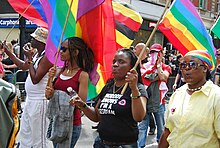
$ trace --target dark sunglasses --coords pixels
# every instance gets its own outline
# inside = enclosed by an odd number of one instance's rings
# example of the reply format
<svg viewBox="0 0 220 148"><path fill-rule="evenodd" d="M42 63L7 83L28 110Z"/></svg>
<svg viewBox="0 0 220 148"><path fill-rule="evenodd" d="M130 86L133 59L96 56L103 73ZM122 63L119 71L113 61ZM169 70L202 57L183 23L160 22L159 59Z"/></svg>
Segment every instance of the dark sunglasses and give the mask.
<svg viewBox="0 0 220 148"><path fill-rule="evenodd" d="M216 56L220 56L220 54L216 54Z"/></svg>
<svg viewBox="0 0 220 148"><path fill-rule="evenodd" d="M188 63L184 62L186 63L181 63L179 64L180 70L183 70L187 68L188 66L188 69L196 69L201 66L205 66L206 65L195 63L197 62L192 61Z"/></svg>
<svg viewBox="0 0 220 148"><path fill-rule="evenodd" d="M69 48L63 47L62 47L61 46L60 51L64 52Z"/></svg>

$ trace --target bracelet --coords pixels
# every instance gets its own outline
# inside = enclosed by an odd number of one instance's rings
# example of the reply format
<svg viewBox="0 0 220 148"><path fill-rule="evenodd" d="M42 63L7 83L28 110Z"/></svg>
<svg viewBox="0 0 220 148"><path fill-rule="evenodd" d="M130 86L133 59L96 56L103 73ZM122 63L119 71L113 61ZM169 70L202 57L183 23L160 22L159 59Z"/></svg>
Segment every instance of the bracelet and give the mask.
<svg viewBox="0 0 220 148"><path fill-rule="evenodd" d="M138 96L132 96L132 94L130 95L132 99L139 99L141 94L140 95L140 91Z"/></svg>
<svg viewBox="0 0 220 148"><path fill-rule="evenodd" d="M87 108L87 104L84 102L83 101L83 106L81 107L78 106L79 109L81 110Z"/></svg>
<svg viewBox="0 0 220 148"><path fill-rule="evenodd" d="M87 105L84 101L84 105L81 107L85 109L86 107L87 109Z"/></svg>
<svg viewBox="0 0 220 148"><path fill-rule="evenodd" d="M159 64L155 67L160 68L161 66L161 64Z"/></svg>
<svg viewBox="0 0 220 148"><path fill-rule="evenodd" d="M29 66L30 64L34 64L34 62L30 60L28 62Z"/></svg>

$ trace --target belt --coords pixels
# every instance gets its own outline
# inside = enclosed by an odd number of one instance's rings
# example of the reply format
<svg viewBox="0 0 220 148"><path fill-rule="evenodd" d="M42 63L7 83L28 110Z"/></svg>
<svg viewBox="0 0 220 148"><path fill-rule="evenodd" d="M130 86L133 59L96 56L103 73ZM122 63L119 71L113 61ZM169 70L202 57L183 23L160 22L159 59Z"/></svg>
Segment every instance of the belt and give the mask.
<svg viewBox="0 0 220 148"><path fill-rule="evenodd" d="M126 142L112 142L104 140L102 140L103 144L110 146L115 146L128 145L133 143L128 142L130 143Z"/></svg>

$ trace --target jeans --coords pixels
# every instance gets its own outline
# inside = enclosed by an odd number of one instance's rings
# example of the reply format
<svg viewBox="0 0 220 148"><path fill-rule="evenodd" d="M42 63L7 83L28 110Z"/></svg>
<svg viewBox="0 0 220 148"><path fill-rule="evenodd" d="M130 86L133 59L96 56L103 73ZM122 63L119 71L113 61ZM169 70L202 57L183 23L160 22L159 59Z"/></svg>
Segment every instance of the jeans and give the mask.
<svg viewBox="0 0 220 148"><path fill-rule="evenodd" d="M72 135L71 144L71 148L74 148L76 144L76 143L78 140L80 136L82 127L80 126L82 125L77 125L79 126L73 126Z"/></svg>
<svg viewBox="0 0 220 148"><path fill-rule="evenodd" d="M79 126L73 126L72 134L71 143L71 147L69 148L74 148L76 144L76 143L78 140L80 136L81 130L82 129L81 125L77 125ZM53 143L54 148L59 148L56 143Z"/></svg>
<svg viewBox="0 0 220 148"><path fill-rule="evenodd" d="M150 121L150 114L152 113L147 113L145 117L138 125L139 131L138 140L138 144L140 148L145 147L147 135L149 123ZM158 143L160 139L160 137L164 129L165 120L164 120L165 104L161 104L163 105L160 105L160 111L158 112L153 112L153 116L154 114L157 130L157 132L156 139Z"/></svg>
<svg viewBox="0 0 220 148"><path fill-rule="evenodd" d="M99 136L97 136L94 143L93 148L138 148L137 142L132 144L126 145L114 146L110 146L103 143Z"/></svg>
<svg viewBox="0 0 220 148"><path fill-rule="evenodd" d="M8 74L5 76L5 80L10 83L14 84L14 74Z"/></svg>

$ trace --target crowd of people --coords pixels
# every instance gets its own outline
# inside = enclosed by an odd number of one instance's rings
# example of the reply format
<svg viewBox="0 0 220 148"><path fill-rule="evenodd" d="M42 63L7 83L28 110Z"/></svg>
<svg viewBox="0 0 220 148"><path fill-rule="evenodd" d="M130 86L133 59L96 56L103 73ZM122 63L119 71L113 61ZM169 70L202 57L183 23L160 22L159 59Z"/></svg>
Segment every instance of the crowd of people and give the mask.
<svg viewBox="0 0 220 148"><path fill-rule="evenodd" d="M80 37L71 37L67 38L62 42L60 50L60 58L64 63L63 67L59 69L49 62L45 54L45 48L48 31L43 28L37 28L31 35L32 39L30 43L26 44L23 48L25 56L24 60L20 60L18 45L15 41L1 43L0 52L0 78L4 78L8 83L13 83L13 74L16 69L28 70L28 75L25 84L25 90L27 94L24 108L21 119L21 126L18 135L18 143L21 148L28 148L33 147L47 148L49 144L56 148L74 148L79 138L82 127L81 115L82 111L91 121L98 122L97 130L98 135L94 141L93 148L144 148L146 144L147 135L153 134L156 128L156 140L160 148L167 147L220 147L220 86L220 49L216 49L216 65L213 65L212 59L208 52L204 50L194 50L189 52L183 56L177 52L173 53L166 51L160 44L156 43L147 48L144 43L139 43L133 48L124 48L120 49L116 52L112 61L112 76L95 99L95 106L93 107L86 104L88 93L89 72L93 69L94 63L94 53ZM173 92L166 111L166 102L168 89L168 80L170 76L176 76L172 86ZM62 107L63 113L59 111L59 115L49 119L48 111L49 104L57 99L57 105L50 107L50 114L54 110L61 110L61 105L66 104ZM69 100L65 99L61 100L61 94L71 95L69 87L71 87L71 91L77 93L73 96ZM66 132L62 125L65 120L70 124L69 131ZM140 63L135 67L138 57L143 49L145 50ZM53 137L48 140L48 132L52 132ZM5 74L5 70L12 72L9 74ZM62 133L59 136L56 132ZM68 115L65 114L67 110ZM72 112L70 115L68 111Z"/></svg>

